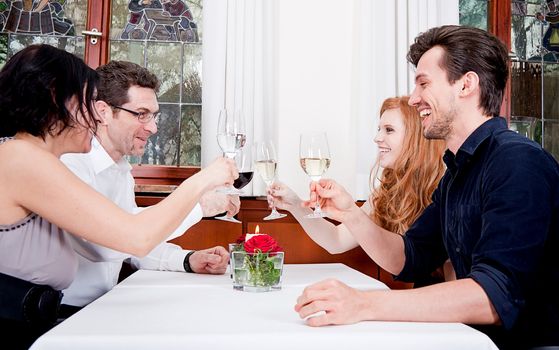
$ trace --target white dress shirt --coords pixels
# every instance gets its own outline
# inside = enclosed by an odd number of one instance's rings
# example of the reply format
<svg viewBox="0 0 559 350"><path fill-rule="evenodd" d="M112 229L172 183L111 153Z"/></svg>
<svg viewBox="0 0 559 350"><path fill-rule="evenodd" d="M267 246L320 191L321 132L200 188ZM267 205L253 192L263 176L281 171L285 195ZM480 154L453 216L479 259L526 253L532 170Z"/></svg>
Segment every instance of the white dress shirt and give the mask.
<svg viewBox="0 0 559 350"><path fill-rule="evenodd" d="M70 287L64 290L62 303L77 306L85 306L110 290L117 284L122 262L129 257L133 266L140 269L175 271L184 271L183 262L188 251L182 250L179 246L168 243L163 243L154 248L145 258L137 258L130 255L97 245L79 237L67 233L78 256L79 264L76 276ZM134 181L129 162L123 158L116 164L97 140L93 138L91 151L86 154L66 154L61 157L62 162L75 174L92 187L123 209L131 213L135 213L142 210L135 204ZM175 231L169 236L168 240L180 236L190 227L202 219L202 209L198 203Z"/></svg>

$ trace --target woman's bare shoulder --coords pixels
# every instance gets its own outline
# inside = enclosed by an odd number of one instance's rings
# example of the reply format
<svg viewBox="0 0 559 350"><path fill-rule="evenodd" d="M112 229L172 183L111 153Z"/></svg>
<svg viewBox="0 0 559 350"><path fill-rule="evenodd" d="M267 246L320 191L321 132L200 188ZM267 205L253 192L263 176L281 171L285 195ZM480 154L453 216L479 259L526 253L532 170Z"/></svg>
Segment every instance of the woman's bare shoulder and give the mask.
<svg viewBox="0 0 559 350"><path fill-rule="evenodd" d="M38 158L56 159L56 157L51 153L39 147L28 141L15 139L11 139L6 141L0 145L0 155L2 162L9 162L11 161L16 162L21 160L26 161Z"/></svg>
<svg viewBox="0 0 559 350"><path fill-rule="evenodd" d="M4 180L17 181L21 174L29 175L29 171L35 173L48 170L52 167L56 168L61 165L59 160L51 153L26 141L20 140L10 140L0 144L0 164L3 164L0 168L0 178L3 178Z"/></svg>

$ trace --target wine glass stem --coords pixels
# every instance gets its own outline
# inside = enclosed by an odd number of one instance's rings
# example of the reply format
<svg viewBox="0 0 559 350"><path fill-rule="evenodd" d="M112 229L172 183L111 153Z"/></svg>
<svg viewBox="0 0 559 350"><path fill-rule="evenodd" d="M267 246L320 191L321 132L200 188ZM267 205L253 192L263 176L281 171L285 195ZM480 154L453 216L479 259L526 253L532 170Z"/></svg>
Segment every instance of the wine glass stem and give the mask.
<svg viewBox="0 0 559 350"><path fill-rule="evenodd" d="M272 214L276 214L278 213L275 206L275 201L274 203L273 198L270 204L271 204L271 212ZM272 182L267 183L267 189L270 189L273 184L273 180Z"/></svg>
<svg viewBox="0 0 559 350"><path fill-rule="evenodd" d="M322 212L321 209L318 193L316 193L316 205L314 211L315 214L320 214ZM317 181L318 183L318 180Z"/></svg>

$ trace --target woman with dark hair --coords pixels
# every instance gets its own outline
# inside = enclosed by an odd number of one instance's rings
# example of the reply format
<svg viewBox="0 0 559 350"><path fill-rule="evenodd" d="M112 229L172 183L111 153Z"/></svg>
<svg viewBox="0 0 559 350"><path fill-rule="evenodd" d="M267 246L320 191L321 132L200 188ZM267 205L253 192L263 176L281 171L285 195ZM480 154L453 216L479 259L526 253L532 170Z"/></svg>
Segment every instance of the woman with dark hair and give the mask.
<svg viewBox="0 0 559 350"><path fill-rule="evenodd" d="M444 172L442 157L445 148L444 142L437 140L428 140L422 136L421 120L416 109L408 105L409 97L386 98L381 107L379 129L374 141L378 144L379 151L376 165L371 174L371 183L372 191L368 201L361 207L373 220L376 224L390 231L403 235L408 228L431 202L431 196ZM318 244L333 254L343 253L360 245L369 254L375 248L366 242L357 240L343 224L335 225L326 220L309 220L302 218L312 210L301 206L302 200L284 184L276 183L270 190L271 197L278 208L290 211L303 227L308 235Z"/></svg>
<svg viewBox="0 0 559 350"><path fill-rule="evenodd" d="M88 153L97 122L94 106L97 80L97 73L71 54L47 45L33 45L19 52L0 70L0 109L2 113L0 122L0 219L0 327L8 339L2 339L13 348L26 348L39 336L55 324L61 295L59 291L68 287L73 279L78 265L73 250L63 234L65 230L89 241L142 257L167 237L193 207L204 192L215 187L231 184L237 176L235 165L231 160L220 159L184 182L167 198L158 204L135 215L126 212L74 176L58 159L63 153Z"/></svg>

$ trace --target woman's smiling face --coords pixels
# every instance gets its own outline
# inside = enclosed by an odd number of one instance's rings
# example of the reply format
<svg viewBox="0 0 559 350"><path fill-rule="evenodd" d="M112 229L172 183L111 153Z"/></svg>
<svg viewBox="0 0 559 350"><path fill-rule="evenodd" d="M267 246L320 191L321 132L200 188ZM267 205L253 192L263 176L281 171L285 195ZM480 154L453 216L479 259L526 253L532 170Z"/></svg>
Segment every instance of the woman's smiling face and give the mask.
<svg viewBox="0 0 559 350"><path fill-rule="evenodd" d="M400 109L388 109L381 115L378 132L374 140L379 149L379 162L381 167L386 168L393 168L396 161L400 155L403 146L406 130Z"/></svg>

